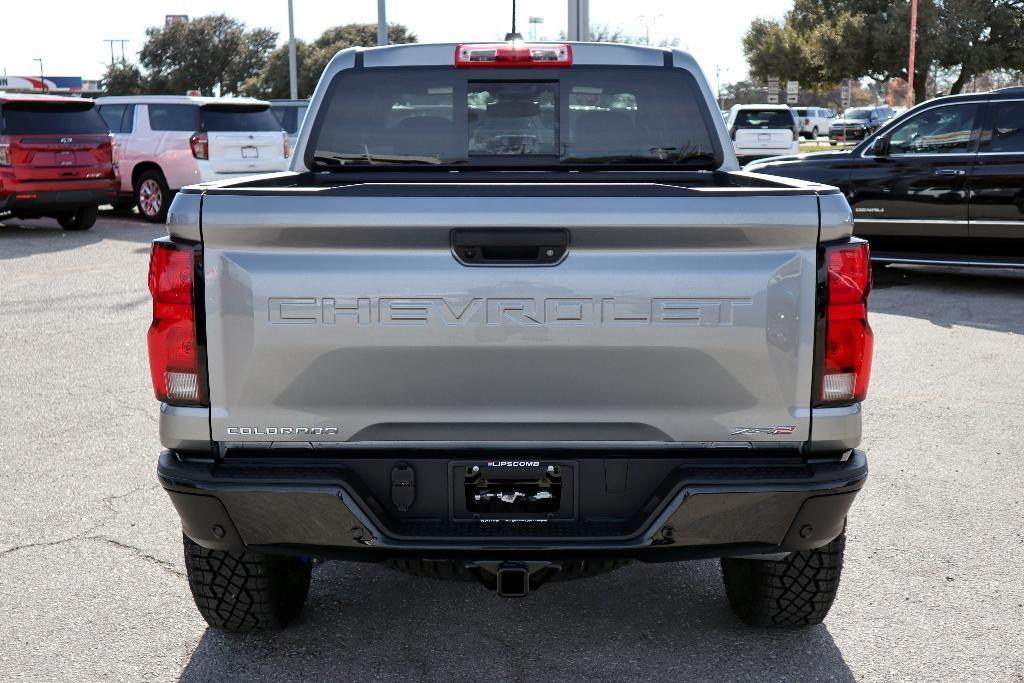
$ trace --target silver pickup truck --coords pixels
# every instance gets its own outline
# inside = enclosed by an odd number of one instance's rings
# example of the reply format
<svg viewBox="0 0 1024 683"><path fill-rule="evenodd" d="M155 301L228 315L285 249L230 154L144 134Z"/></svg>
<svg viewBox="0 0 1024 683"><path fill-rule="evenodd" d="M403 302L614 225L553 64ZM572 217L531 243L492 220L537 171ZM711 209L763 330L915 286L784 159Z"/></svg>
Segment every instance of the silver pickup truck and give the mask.
<svg viewBox="0 0 1024 683"><path fill-rule="evenodd" d="M298 617L318 561L373 561L434 578L475 577L502 596L524 596L548 580L592 575L627 563L720 558L727 597L743 621L760 626L820 623L832 605L841 572L846 514L867 476L865 454L857 449L873 348L865 307L871 281L867 243L851 238L852 216L844 196L831 187L740 172L710 87L692 57L681 51L608 44L513 43L409 46L342 50L326 68L300 132L291 171L184 188L169 209L168 236L154 242L149 277L155 312L148 339L154 389L161 403L159 477L182 521L188 579L201 614L214 627L240 631L281 626Z"/></svg>

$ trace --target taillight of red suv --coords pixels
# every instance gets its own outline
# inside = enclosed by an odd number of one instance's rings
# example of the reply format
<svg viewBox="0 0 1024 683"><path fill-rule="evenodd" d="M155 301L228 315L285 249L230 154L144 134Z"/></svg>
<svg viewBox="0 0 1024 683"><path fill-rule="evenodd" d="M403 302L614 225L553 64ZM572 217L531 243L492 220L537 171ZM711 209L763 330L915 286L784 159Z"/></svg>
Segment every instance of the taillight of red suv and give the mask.
<svg viewBox="0 0 1024 683"><path fill-rule="evenodd" d="M873 347L873 333L867 319L867 299L871 289L872 277L868 243L860 240L846 244L827 247L825 253L827 276L825 297L824 336L819 379L820 393L816 398L816 405L843 405L862 401L866 396L870 377Z"/></svg>
<svg viewBox="0 0 1024 683"><path fill-rule="evenodd" d="M0 166L12 166L12 156L11 145L8 137L4 136L0 136Z"/></svg>

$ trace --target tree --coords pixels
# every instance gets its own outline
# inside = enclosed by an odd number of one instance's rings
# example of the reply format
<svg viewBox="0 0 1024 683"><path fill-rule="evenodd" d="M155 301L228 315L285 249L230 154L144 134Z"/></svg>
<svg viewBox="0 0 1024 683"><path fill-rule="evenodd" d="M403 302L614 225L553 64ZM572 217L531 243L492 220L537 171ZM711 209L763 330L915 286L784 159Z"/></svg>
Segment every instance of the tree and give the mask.
<svg viewBox="0 0 1024 683"><path fill-rule="evenodd" d="M296 60L299 98L307 98L311 95L325 67L338 51L355 46L377 46L377 24L349 24L328 28L311 44L296 40ZM258 74L247 81L242 89L245 93L254 96L272 98L286 98L290 96L288 45L286 43L274 51ZM403 24L388 24L389 44L417 43L417 37Z"/></svg>
<svg viewBox="0 0 1024 683"><path fill-rule="evenodd" d="M108 95L134 95L143 94L147 91L145 81L138 67L122 58L108 66L102 80L104 93Z"/></svg>
<svg viewBox="0 0 1024 683"><path fill-rule="evenodd" d="M877 81L906 78L909 49L910 0L796 0L783 21L755 20L744 37L743 46L754 77L763 79L770 75L799 81L812 87L825 87L846 78L868 77ZM1024 4L1021 0L919 0L914 82L915 101L925 101L931 74L940 68L957 74L950 84L950 93L959 92L972 77L1000 68L1024 70Z"/></svg>
<svg viewBox="0 0 1024 683"><path fill-rule="evenodd" d="M289 48L287 42L272 52L260 73L246 81L242 89L243 94L261 98L290 98ZM309 98L317 83L320 73L315 71L311 64L314 51L309 44L301 40L296 40L296 57L298 98Z"/></svg>
<svg viewBox="0 0 1024 683"><path fill-rule="evenodd" d="M318 81L328 63L338 51L356 46L377 46L377 26L374 22L365 24L349 24L328 28L312 44L313 53L308 67L314 75L314 79ZM405 44L418 42L418 38L405 25L388 23L388 44Z"/></svg>
<svg viewBox="0 0 1024 683"><path fill-rule="evenodd" d="M146 30L146 41L139 53L141 65L147 70L147 90L151 93L181 94L193 87L205 94L238 94L243 83L257 75L264 66L277 41L278 33L267 28L247 29L244 23L222 14L196 18L186 23L173 23L163 27L151 27Z"/></svg>

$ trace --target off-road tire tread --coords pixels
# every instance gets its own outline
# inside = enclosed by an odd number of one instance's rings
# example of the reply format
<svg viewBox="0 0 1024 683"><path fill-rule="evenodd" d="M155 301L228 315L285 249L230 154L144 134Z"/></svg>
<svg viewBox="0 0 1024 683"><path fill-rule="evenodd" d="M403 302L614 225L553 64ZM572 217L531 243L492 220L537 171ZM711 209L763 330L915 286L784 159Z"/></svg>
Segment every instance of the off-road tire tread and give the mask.
<svg viewBox="0 0 1024 683"><path fill-rule="evenodd" d="M198 610L210 626L228 631L243 633L255 630L270 630L284 627L298 616L306 600L311 579L311 564L298 558L250 553L241 553L207 549L183 536L185 563L189 584Z"/></svg>
<svg viewBox="0 0 1024 683"><path fill-rule="evenodd" d="M792 553L782 560L777 561L733 558L723 558L721 563L726 592L731 606L741 619L750 625L766 627L793 627L820 624L828 613L837 594L842 569L845 538L845 532L825 546L817 549Z"/></svg>
<svg viewBox="0 0 1024 683"><path fill-rule="evenodd" d="M439 580L458 581L478 581L473 573L461 562L452 560L410 559L392 559L387 562L388 566L411 575ZM621 568L629 564L630 560L618 559L606 560L577 560L563 563L561 570L551 576L551 581L585 578L604 574Z"/></svg>

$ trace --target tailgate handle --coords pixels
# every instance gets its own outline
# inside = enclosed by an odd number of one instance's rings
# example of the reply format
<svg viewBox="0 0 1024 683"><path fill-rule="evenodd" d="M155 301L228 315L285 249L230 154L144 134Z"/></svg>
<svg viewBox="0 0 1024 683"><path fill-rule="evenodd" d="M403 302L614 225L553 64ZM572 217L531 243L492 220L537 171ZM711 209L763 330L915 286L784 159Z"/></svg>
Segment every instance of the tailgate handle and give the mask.
<svg viewBox="0 0 1024 683"><path fill-rule="evenodd" d="M556 265L564 259L569 245L569 231L565 229L454 229L451 234L452 251L456 259L464 265L503 265L507 266Z"/></svg>

